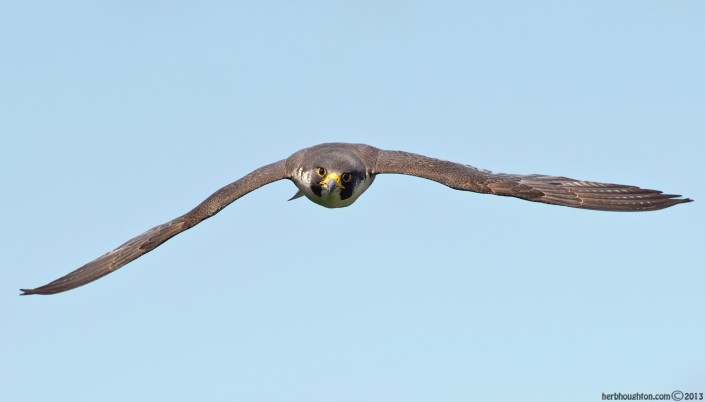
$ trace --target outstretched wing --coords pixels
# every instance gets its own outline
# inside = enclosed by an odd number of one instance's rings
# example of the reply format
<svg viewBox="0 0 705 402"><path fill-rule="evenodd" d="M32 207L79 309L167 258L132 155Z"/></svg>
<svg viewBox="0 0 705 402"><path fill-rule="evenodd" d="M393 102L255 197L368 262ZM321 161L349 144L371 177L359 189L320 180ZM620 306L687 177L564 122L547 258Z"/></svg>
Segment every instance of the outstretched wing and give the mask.
<svg viewBox="0 0 705 402"><path fill-rule="evenodd" d="M222 209L239 198L252 191L269 183L283 179L289 178L285 166L285 159L278 162L262 167L217 191L189 212L164 224L155 227L128 241L117 248L90 262L70 273L43 286L33 289L22 289L23 295L36 294L52 294L61 292L81 286L100 278L114 271L154 249L172 237L194 226L217 213Z"/></svg>
<svg viewBox="0 0 705 402"><path fill-rule="evenodd" d="M661 209L693 200L676 195L664 194L660 191L644 189L634 186L577 180L563 177L540 175L519 175L496 173L483 170L467 165L431 158L421 155L398 151L388 151L380 150L377 156L377 161L373 173L377 174L390 173L405 174L425 178L438 182L454 189L521 198L526 200L570 207L609 211L645 211Z"/></svg>

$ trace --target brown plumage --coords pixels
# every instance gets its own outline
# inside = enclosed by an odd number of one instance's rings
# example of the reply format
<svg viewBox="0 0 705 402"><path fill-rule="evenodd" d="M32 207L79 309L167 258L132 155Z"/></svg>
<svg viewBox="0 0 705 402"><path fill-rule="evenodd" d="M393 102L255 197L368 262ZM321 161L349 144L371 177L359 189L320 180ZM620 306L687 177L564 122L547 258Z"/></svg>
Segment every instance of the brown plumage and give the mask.
<svg viewBox="0 0 705 402"><path fill-rule="evenodd" d="M647 211L661 209L693 200L633 186L576 180L564 177L540 175L519 175L494 173L465 165L400 151L386 151L362 144L327 143L300 150L288 158L262 167L217 191L189 212L164 224L155 227L53 282L34 289L22 289L23 294L54 294L84 285L112 272L154 249L172 237L192 227L217 213L226 206L248 193L267 184L283 179L291 179L299 189L294 198L305 196L318 204L328 207L343 207L352 204L369 186L377 174L406 174L435 181L454 189L521 198L526 200L570 207L608 211Z"/></svg>

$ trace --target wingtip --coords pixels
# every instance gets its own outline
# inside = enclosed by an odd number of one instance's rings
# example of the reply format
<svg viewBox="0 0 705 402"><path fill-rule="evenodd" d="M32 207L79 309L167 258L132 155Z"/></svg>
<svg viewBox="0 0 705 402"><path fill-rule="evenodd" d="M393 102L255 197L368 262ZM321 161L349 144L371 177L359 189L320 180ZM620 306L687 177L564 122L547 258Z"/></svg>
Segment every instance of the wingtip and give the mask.
<svg viewBox="0 0 705 402"><path fill-rule="evenodd" d="M49 295L62 292L63 291L68 289L66 289L57 291L55 288L49 287L47 285L32 289L20 289L21 293L20 296L35 295Z"/></svg>
<svg viewBox="0 0 705 402"><path fill-rule="evenodd" d="M680 198L684 196L680 195L671 195L669 194L665 196L669 197L672 201L674 201L678 203L687 203L695 201L693 200L695 199L687 198Z"/></svg>
<svg viewBox="0 0 705 402"><path fill-rule="evenodd" d="M683 204L693 202L694 200L690 198L681 198L684 196L680 195L664 194L664 196L668 198L668 203L664 206L661 208L666 208L680 204Z"/></svg>

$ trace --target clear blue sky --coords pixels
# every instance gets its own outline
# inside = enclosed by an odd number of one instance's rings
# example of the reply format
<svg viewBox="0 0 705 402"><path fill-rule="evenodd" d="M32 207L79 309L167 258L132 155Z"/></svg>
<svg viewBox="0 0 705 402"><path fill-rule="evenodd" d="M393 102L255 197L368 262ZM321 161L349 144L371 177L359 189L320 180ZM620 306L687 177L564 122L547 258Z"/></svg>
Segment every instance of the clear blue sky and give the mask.
<svg viewBox="0 0 705 402"><path fill-rule="evenodd" d="M3 2L0 11L0 167L2 215L0 289L0 401L507 401L600 401L602 392L705 392L705 258L704 254L705 92L705 3L701 1L468 2L384 1L290 2ZM113 274L77 290L54 296L19 297L18 288L40 286L91 260L141 232L185 212L221 186L301 148L327 141L364 142L384 149L401 149L508 173L540 173L637 185L695 198L693 203L651 213L624 214L577 210L451 190L436 183L400 176L381 176L352 207L329 211L304 199L286 202L296 189L288 180L272 184L243 198L214 217Z"/></svg>

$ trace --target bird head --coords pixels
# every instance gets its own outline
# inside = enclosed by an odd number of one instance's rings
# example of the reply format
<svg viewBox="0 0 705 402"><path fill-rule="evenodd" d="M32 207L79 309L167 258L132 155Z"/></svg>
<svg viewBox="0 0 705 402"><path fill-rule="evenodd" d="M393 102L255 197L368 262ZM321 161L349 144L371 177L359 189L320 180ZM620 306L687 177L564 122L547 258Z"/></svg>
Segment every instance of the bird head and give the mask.
<svg viewBox="0 0 705 402"><path fill-rule="evenodd" d="M293 179L299 190L294 198L304 195L310 200L320 205L330 208L335 208L349 206L369 187L373 178L364 162L359 156L349 152L338 152L335 148L326 147L321 149L313 149L311 153L305 156L305 164L298 169L298 173Z"/></svg>

